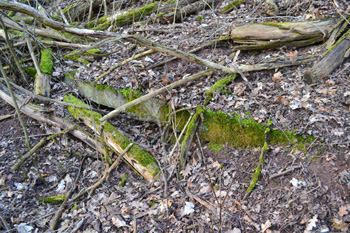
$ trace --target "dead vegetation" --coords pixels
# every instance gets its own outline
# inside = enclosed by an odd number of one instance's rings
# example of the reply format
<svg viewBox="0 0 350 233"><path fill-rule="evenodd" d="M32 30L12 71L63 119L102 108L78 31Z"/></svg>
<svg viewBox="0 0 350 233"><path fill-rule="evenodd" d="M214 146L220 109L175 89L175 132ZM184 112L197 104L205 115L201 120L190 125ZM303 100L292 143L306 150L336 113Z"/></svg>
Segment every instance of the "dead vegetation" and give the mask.
<svg viewBox="0 0 350 233"><path fill-rule="evenodd" d="M3 130L0 143L1 184L1 231L43 232L56 230L62 232L320 232L348 231L350 222L350 181L349 148L350 138L349 29L349 4L345 1L222 1L215 0L135 1L93 0L88 1L0 1L0 56L1 81L0 85L1 111L0 126Z"/></svg>

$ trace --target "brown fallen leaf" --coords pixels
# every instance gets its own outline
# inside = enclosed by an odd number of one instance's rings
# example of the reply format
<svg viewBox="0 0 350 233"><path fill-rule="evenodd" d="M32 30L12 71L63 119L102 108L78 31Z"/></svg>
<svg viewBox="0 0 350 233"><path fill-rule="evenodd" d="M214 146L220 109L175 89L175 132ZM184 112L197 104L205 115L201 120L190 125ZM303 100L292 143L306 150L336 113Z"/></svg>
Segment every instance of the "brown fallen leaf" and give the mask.
<svg viewBox="0 0 350 233"><path fill-rule="evenodd" d="M338 230L344 231L344 232L348 230L349 225L345 223L344 223L342 219L338 219L334 218L333 220L332 218L333 225L332 223L332 227L336 228Z"/></svg>
<svg viewBox="0 0 350 233"><path fill-rule="evenodd" d="M339 209L338 213L340 217L341 217L348 214L348 212L346 206L341 206Z"/></svg>
<svg viewBox="0 0 350 233"><path fill-rule="evenodd" d="M285 97L281 96L280 96L276 98L275 101L276 103L280 103L284 105L289 105L290 100Z"/></svg>
<svg viewBox="0 0 350 233"><path fill-rule="evenodd" d="M280 71L276 73L275 73L272 78L273 82L277 82L281 80L283 75L282 74Z"/></svg>
<svg viewBox="0 0 350 233"><path fill-rule="evenodd" d="M292 61L297 59L298 55L298 51L296 49L293 53L293 51L288 54L287 56L288 56L291 61L292 59Z"/></svg>

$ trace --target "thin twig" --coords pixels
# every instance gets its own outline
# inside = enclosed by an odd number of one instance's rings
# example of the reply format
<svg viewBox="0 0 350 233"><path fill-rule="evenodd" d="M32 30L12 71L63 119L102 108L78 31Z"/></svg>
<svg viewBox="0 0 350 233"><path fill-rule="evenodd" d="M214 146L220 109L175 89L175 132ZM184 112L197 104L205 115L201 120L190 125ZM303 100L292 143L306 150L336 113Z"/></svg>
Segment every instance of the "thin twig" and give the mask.
<svg viewBox="0 0 350 233"><path fill-rule="evenodd" d="M62 214L68 203L68 201L71 196L75 190L77 186L77 182L81 173L82 167L85 160L87 156L84 156L81 162L80 167L73 184L71 188L66 196L64 201L60 207L56 212L54 217L53 218L50 222L50 229L54 231L57 227L57 225Z"/></svg>
<svg viewBox="0 0 350 233"><path fill-rule="evenodd" d="M98 121L103 122L117 115L121 112L122 112L131 107L141 103L157 95L174 88L182 85L200 78L204 76L208 76L208 75L212 74L213 70L209 69L208 69L182 79L152 92L139 98L129 102L123 105L112 111L103 117Z"/></svg>
<svg viewBox="0 0 350 233"><path fill-rule="evenodd" d="M111 68L106 72L98 77L96 80L97 81L103 78L107 75L109 74L119 67L131 61L139 58L156 52L155 50L151 49L146 51L135 55L121 62L120 62L116 65Z"/></svg>
<svg viewBox="0 0 350 233"><path fill-rule="evenodd" d="M76 129L76 127L74 126L70 128L67 128L64 130L60 132L54 134L50 136L43 138L32 148L31 148L29 152L28 152L23 156L20 159L16 164L12 166L11 171L13 172L15 171L28 159L40 148L47 142L60 135L65 134L70 131Z"/></svg>
<svg viewBox="0 0 350 233"><path fill-rule="evenodd" d="M81 191L72 198L71 201L72 202L76 200L85 194L88 193L89 195L90 196L92 192L104 182L112 171L116 168L122 158L127 152L131 147L133 144L134 143L130 143L122 152L114 162L105 172L102 178L94 184L86 189L81 190Z"/></svg>
<svg viewBox="0 0 350 233"><path fill-rule="evenodd" d="M28 149L31 149L30 142L28 135L27 128L24 122L18 105L9 80L6 73L5 72L1 63L0 61L0 69L6 83L8 88L11 95L12 100L17 114L21 125L25 136L25 143Z"/></svg>
<svg viewBox="0 0 350 233"><path fill-rule="evenodd" d="M0 16L0 22L2 27L4 31L6 44L8 45L9 49L13 59L14 60L17 67L22 77L26 84L29 84L29 82L25 73L22 68L22 67L19 62L14 50L12 46L11 45L8 35L7 30L3 21L2 16Z"/></svg>
<svg viewBox="0 0 350 233"><path fill-rule="evenodd" d="M297 166L293 166L289 168L288 168L284 171L283 172L279 172L270 176L269 179L273 179L284 175L295 170L295 169L299 169L302 167L299 165L295 165Z"/></svg>

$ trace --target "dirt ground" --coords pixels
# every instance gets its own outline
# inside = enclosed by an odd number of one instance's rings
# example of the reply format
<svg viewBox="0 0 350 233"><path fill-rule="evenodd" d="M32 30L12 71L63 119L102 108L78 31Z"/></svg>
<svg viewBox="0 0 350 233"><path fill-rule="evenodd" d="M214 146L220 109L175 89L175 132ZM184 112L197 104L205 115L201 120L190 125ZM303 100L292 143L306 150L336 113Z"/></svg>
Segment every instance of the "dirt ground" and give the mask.
<svg viewBox="0 0 350 233"><path fill-rule="evenodd" d="M301 149L288 145L269 145L258 181L251 195L244 199L245 193L250 184L254 171L258 164L261 148L233 148L227 144L217 147L194 138L188 154L186 168L182 173L184 179L178 180L167 160L174 144L161 142L161 136L164 130L155 123L128 119L121 117L115 118L110 122L121 132L154 156L158 160L163 172L158 179L147 182L124 163L120 164L103 184L93 192L77 201L68 203L62 215L57 232L274 232L349 232L350 220L350 75L350 64L348 59L326 79L308 87L303 81L302 76L314 63L275 70L245 73L253 90L241 78L229 84L225 94L216 93L207 108L228 113L234 110L246 118L252 118L260 123L266 123L268 119L274 120L274 129L293 130L304 137L314 135L314 140ZM11 167L28 151L24 142L23 131L13 108L0 99L0 116L12 114L9 118L0 121L0 232L49 232L49 224L61 204L45 203L39 199L65 194L74 189L75 194L93 184L101 178L106 168L98 153L69 134L60 136L50 141L22 166L18 172L10 172ZM207 40L226 34L233 23L248 23L243 19L250 18L252 23L269 20L261 13L264 6L256 1L247 1L226 16L216 16L210 8L187 18L181 23L166 25L156 23L142 24L122 28L121 32L128 33L136 29L140 31L140 35L168 46L187 51L197 47ZM156 53L118 68L99 82L118 88L130 88L137 89L141 86L144 93L157 89L186 75L203 70L201 66L178 60L150 69L144 69L170 57ZM96 78L116 63L146 49L139 47L134 50L125 48L108 57L94 61L85 67L63 62L58 55L55 61L52 98L61 99L64 94L76 92L61 82L65 72L77 70L76 78L95 82ZM210 78L196 81L156 97L171 102L176 106L192 109L202 104L205 97L204 93L218 80L228 75L218 72ZM297 1L293 7L289 1L276 1L283 15L295 16L293 20L306 19L316 19L338 15L332 1ZM235 61L239 64L256 64L270 57L286 57L295 54L315 54L322 57L322 50L319 44L302 48L283 48L258 52L242 52ZM60 130L24 115L32 146L43 138ZM224 61L231 64L232 43L201 50L196 55L215 62ZM68 117L69 113L64 107L55 105L55 114ZM102 53L115 50L114 44L102 47ZM338 1L345 13L350 7L346 1ZM271 19L282 22L285 18ZM204 16L201 21L195 20L200 16Z"/></svg>

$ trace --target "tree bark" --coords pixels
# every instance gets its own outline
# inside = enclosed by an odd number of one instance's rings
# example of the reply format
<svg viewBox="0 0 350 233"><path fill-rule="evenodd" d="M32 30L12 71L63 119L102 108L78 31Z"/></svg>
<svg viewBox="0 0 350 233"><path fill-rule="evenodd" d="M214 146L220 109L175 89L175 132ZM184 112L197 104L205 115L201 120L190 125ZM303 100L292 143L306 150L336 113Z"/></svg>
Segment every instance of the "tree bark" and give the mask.
<svg viewBox="0 0 350 233"><path fill-rule="evenodd" d="M304 82L308 84L312 84L317 82L321 79L326 77L334 71L344 60L346 58L349 56L350 42L350 33L349 31L347 36L345 35L339 43L320 61L314 65L311 69L304 73Z"/></svg>
<svg viewBox="0 0 350 233"><path fill-rule="evenodd" d="M295 22L275 23L253 24L235 27L231 30L231 37L235 45L234 50L257 50L278 48L283 46L292 47L302 47L323 41L327 36L339 19L335 18L330 19L309 22Z"/></svg>

